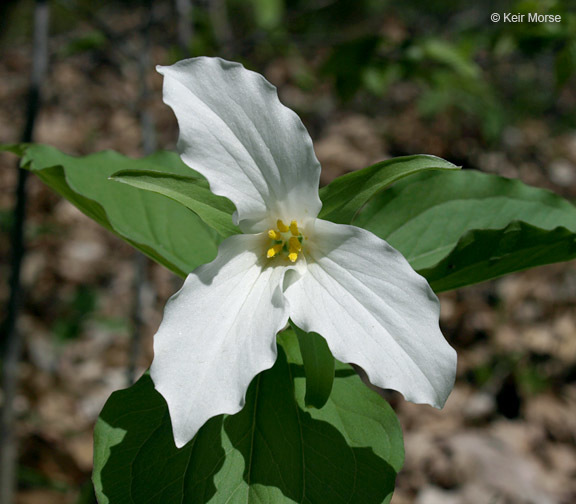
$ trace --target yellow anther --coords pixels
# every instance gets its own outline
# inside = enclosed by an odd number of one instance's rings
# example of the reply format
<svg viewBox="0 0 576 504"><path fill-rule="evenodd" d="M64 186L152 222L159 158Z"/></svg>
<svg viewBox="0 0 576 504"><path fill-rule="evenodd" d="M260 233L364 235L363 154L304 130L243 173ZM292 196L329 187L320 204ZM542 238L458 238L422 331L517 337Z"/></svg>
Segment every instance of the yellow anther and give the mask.
<svg viewBox="0 0 576 504"><path fill-rule="evenodd" d="M268 249L267 254L267 258L272 258L276 255L282 250L283 246L282 244L278 244Z"/></svg>
<svg viewBox="0 0 576 504"><path fill-rule="evenodd" d="M281 238L281 236L279 232L272 229L271 228L268 232L269 237L274 240L280 240Z"/></svg>
<svg viewBox="0 0 576 504"><path fill-rule="evenodd" d="M274 241L270 243L271 247L267 249L267 258L273 258L281 254L282 255L287 254L289 260L293 263L297 261L299 254L303 251L302 242L303 238L300 231L296 220L292 220L287 226L281 218L276 221L277 229L272 228L267 231L269 238ZM285 235L290 231L290 236Z"/></svg>
<svg viewBox="0 0 576 504"><path fill-rule="evenodd" d="M292 236L289 240L289 251L292 252L297 252L301 251L302 247L301 243L300 242L297 237Z"/></svg>
<svg viewBox="0 0 576 504"><path fill-rule="evenodd" d="M283 233L287 232L290 228L286 225L285 225L281 219L278 219L277 222L277 226L279 231Z"/></svg>
<svg viewBox="0 0 576 504"><path fill-rule="evenodd" d="M299 234L298 226L296 221L294 220L293 220L290 225L289 227L291 234L295 237L297 237Z"/></svg>

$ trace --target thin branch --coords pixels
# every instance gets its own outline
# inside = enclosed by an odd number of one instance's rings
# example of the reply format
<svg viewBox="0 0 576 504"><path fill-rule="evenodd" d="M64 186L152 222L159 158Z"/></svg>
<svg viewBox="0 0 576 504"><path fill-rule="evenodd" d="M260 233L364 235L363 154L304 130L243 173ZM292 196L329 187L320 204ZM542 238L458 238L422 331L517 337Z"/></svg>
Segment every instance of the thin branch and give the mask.
<svg viewBox="0 0 576 504"><path fill-rule="evenodd" d="M132 310L132 328L131 341L129 353L129 360L127 372L127 380L130 385L134 383L137 377L136 372L139 358L141 353L142 339L141 335L144 325L144 317L143 313L147 266L147 258L140 252L135 249L132 262L133 272L134 273L132 288L133 297Z"/></svg>
<svg viewBox="0 0 576 504"><path fill-rule="evenodd" d="M151 66L152 67L150 59L151 47L151 41L150 32L155 20L153 6L153 2L148 0L146 12L146 21L141 31L142 48L138 59L140 83L139 103L140 121L142 133L142 148L145 155L151 155L156 149L156 143L155 122L149 106L150 98L150 89L148 83L148 77Z"/></svg>
<svg viewBox="0 0 576 504"><path fill-rule="evenodd" d="M3 402L0 417L0 502L7 504L14 502L17 477L17 441L15 431L15 417L13 405L18 385L18 370L22 348L22 342L17 325L18 315L22 302L21 270L22 260L25 252L24 231L27 198L26 185L28 171L18 168L18 179L14 212L14 218L11 236L12 246L10 289L6 320L4 322L4 337L2 348L2 378ZM32 67L25 126L21 137L23 142L30 142L33 138L34 127L40 106L41 88L46 71L48 56L49 8L47 0L37 0L35 5Z"/></svg>
<svg viewBox="0 0 576 504"><path fill-rule="evenodd" d="M156 137L154 117L149 108L150 90L148 84L148 74L151 67L150 58L151 41L150 36L150 31L154 21L153 2L147 1L146 20L141 31L142 48L138 62L140 83L139 110L141 132L142 136L142 149L145 155L151 155L156 149ZM130 384L135 381L138 361L141 351L142 340L141 336L144 325L143 307L146 284L146 279L148 260L142 253L135 251L133 262L134 276L133 287L132 334L128 370L128 380Z"/></svg>
<svg viewBox="0 0 576 504"><path fill-rule="evenodd" d="M178 43L183 56L190 57L192 39L193 37L193 26L192 15L193 9L191 0L175 0L175 4L177 17Z"/></svg>
<svg viewBox="0 0 576 504"><path fill-rule="evenodd" d="M215 37L218 42L220 49L224 56L228 56L232 48L233 34L228 18L228 12L226 2L225 0L209 0L209 13L211 22Z"/></svg>

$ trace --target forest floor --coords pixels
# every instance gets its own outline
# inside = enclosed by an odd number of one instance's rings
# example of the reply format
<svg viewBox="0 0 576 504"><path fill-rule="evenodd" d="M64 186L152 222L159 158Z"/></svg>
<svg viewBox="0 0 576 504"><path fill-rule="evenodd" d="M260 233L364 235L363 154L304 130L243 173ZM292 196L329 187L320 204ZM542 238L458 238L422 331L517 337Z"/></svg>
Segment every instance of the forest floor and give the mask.
<svg viewBox="0 0 576 504"><path fill-rule="evenodd" d="M408 403L395 395L392 402L405 432L406 463L398 478L393 504L569 504L576 501L576 262L543 267L441 295L443 333L459 354L457 384L443 411ZM26 300L19 321L25 343L17 405L21 476L18 504L76 503L79 489L89 481L92 463L92 429L100 410L112 391L128 386L127 367L130 356L130 318L133 296L134 251L33 178L29 180L30 199L26 232L28 247L23 273ZM290 82L289 61L275 61L264 72L278 86L284 103L300 111L322 107L320 118L311 128L318 156L324 168L322 182L390 156L408 153L430 153L452 160L466 159L467 167L519 178L532 185L549 188L569 198L576 199L576 132L556 135L546 122L535 119L506 130L498 150L487 150L480 139L459 136L445 120L421 120L414 105L399 106L393 118L378 110L371 116L350 111L339 112L331 98L306 95ZM81 54L56 61L50 69L35 138L70 153L82 154L113 148L126 155L141 156L141 135L137 114L139 69L128 66L119 73L115 68ZM4 50L0 60L0 138L2 142L17 142L25 106L29 59L23 47ZM145 285L143 347L138 361L140 374L149 366L152 356L152 337L160 321L163 306L182 281L150 261ZM5 224L9 224L16 178L15 157L5 154L0 157L0 221L3 225L0 240L1 277L7 278L10 245ZM151 74L152 98L149 106L155 118L159 147L173 149L178 132L171 112L161 101L161 77ZM155 48L152 61L166 61L164 50ZM0 285L0 302L3 306L9 293L3 281Z"/></svg>

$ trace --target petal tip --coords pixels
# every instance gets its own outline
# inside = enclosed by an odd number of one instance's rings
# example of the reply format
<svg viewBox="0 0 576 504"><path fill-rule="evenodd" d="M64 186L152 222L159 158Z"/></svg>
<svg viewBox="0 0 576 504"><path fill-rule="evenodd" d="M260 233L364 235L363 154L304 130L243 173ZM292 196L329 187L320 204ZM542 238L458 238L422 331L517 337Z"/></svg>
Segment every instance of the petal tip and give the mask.
<svg viewBox="0 0 576 504"><path fill-rule="evenodd" d="M174 441L176 448L180 449L184 447L194 436L188 438L188 436L180 436L177 432L173 431L173 435Z"/></svg>

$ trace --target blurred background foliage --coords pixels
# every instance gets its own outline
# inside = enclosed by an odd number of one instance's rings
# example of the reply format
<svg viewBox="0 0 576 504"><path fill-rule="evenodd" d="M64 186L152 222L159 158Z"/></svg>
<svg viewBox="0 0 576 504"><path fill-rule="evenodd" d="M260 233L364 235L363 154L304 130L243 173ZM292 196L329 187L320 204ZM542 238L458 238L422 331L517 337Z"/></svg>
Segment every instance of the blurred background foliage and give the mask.
<svg viewBox="0 0 576 504"><path fill-rule="evenodd" d="M194 35L185 51L175 44L173 17L169 13L171 2L153 2L164 6L154 38L171 48L172 61L188 55L217 55L244 62L249 68L262 69L272 59L285 58L290 61L291 80L304 91L329 87L344 106L376 114L394 112L389 97L401 83L409 86L409 103L415 96L419 115L425 120L432 120L440 115L460 129L480 136L488 144L496 144L504 129L528 116L552 117L558 130L573 127L576 119L573 113L574 95L567 90L574 86L576 69L576 5L573 1L535 0L477 2L434 0L423 2L394 2L386 0L201 0L194 2L190 16ZM132 0L103 2L54 0L52 33L63 35L71 32L73 37L60 46L57 55L62 58L83 52L91 52L105 63L111 46L130 33L114 32L105 19L149 5L146 1ZM30 36L32 1L4 2L3 45ZM494 23L489 18L492 12L532 13L561 15L560 23ZM74 30L80 21L91 26L80 33Z"/></svg>

